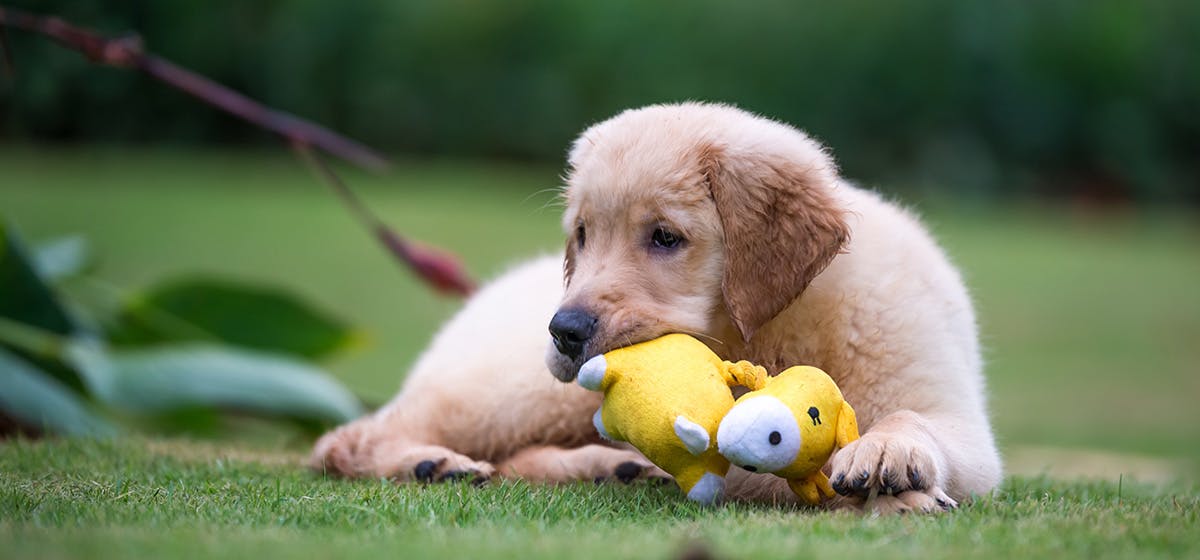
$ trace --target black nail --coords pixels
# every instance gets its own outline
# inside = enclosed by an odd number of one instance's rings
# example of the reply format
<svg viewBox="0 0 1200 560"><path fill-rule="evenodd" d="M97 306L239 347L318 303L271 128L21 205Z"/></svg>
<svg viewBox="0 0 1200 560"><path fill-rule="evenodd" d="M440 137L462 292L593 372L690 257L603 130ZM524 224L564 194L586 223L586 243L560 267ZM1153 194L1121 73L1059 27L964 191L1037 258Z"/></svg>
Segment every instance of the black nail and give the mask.
<svg viewBox="0 0 1200 560"><path fill-rule="evenodd" d="M446 482L456 482L467 478L473 476L472 472L459 470L451 470L438 477L437 482L441 483Z"/></svg>
<svg viewBox="0 0 1200 560"><path fill-rule="evenodd" d="M837 493L842 494L848 494L850 490L845 483L845 473L839 473L834 479L831 484L833 488Z"/></svg>
<svg viewBox="0 0 1200 560"><path fill-rule="evenodd" d="M953 509L949 502L946 501L941 498L937 498L936 501L939 507L946 511Z"/></svg>
<svg viewBox="0 0 1200 560"><path fill-rule="evenodd" d="M619 464L614 470L614 474L617 479L623 483L628 484L639 476L643 470L643 466L631 461L627 461Z"/></svg>
<svg viewBox="0 0 1200 560"><path fill-rule="evenodd" d="M418 463L413 472L414 478L418 481L427 483L432 481L434 475L438 467L439 462L431 460L426 460Z"/></svg>
<svg viewBox="0 0 1200 560"><path fill-rule="evenodd" d="M890 471L886 470L881 472L880 478L881 488L885 494L896 494L900 490L898 483Z"/></svg>
<svg viewBox="0 0 1200 560"><path fill-rule="evenodd" d="M861 490L866 487L866 483L869 478L870 474L868 471L864 470L851 484L851 488L855 490Z"/></svg>
<svg viewBox="0 0 1200 560"><path fill-rule="evenodd" d="M909 479L910 487L914 489L924 489L924 487L920 473L917 469L914 468L909 470Z"/></svg>
<svg viewBox="0 0 1200 560"><path fill-rule="evenodd" d="M595 485L600 485L606 482L607 478L602 476L596 476L593 481Z"/></svg>

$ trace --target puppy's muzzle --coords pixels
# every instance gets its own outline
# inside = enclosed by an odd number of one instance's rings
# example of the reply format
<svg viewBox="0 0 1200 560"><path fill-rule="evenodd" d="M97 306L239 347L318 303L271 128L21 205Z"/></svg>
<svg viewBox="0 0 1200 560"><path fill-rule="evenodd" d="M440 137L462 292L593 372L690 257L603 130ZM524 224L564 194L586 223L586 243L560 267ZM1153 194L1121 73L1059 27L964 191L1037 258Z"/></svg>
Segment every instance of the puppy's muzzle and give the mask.
<svg viewBox="0 0 1200 560"><path fill-rule="evenodd" d="M580 309L562 309L555 314L550 323L549 327L555 346L559 353L573 360L577 360L583 352L585 347L595 333L598 321L595 315Z"/></svg>

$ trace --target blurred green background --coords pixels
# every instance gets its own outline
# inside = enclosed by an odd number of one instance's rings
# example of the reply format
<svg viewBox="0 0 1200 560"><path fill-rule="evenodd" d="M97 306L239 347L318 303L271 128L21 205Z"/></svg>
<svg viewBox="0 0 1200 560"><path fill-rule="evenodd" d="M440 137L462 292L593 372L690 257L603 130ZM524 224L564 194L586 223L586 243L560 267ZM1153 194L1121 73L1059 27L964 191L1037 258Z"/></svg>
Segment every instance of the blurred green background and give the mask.
<svg viewBox="0 0 1200 560"><path fill-rule="evenodd" d="M1200 3L1190 0L1051 0L1040 2L883 1L669 0L664 2L563 0L346 0L10 0L5 4L58 15L111 34L139 31L149 49L270 104L303 115L375 146L396 152L514 159L557 164L568 142L583 126L635 105L686 99L721 100L801 126L831 146L851 177L901 188L942 190L994 199L1027 193L1146 203L1200 201L1200 32ZM186 145L211 142L262 143L264 134L139 75L92 68L76 54L24 33L10 33L17 78L0 91L0 137L7 140L104 141Z"/></svg>
<svg viewBox="0 0 1200 560"><path fill-rule="evenodd" d="M136 29L151 50L274 106L320 122L396 156L394 169L378 176L345 169L347 180L397 230L459 253L476 277L490 277L526 257L561 247L554 197L566 145L584 126L628 107L684 99L724 101L795 124L829 144L847 176L917 207L963 271L979 305L994 416L1002 445L1093 448L1195 461L1200 454L1200 224L1200 3L1180 0L1010 3L958 2L682 2L293 0L31 1L4 2L114 34ZM383 253L306 169L266 134L135 73L97 67L45 39L10 30L13 77L0 80L0 211L36 240L75 232L86 234L100 255L99 275L128 288L183 273L215 273L290 289L369 332L365 345L328 366L356 392L375 404L387 399L434 330L460 303L432 296Z"/></svg>

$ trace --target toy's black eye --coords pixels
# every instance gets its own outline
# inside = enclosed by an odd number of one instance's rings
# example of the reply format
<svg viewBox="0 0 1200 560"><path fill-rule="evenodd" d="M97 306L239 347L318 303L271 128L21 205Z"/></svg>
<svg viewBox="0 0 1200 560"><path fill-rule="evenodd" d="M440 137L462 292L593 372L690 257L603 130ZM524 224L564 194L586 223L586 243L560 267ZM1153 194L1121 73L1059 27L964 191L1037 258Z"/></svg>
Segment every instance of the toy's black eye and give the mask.
<svg viewBox="0 0 1200 560"><path fill-rule="evenodd" d="M660 227L654 230L651 237L652 246L658 249L677 249L683 244L684 240L682 237L664 228Z"/></svg>
<svg viewBox="0 0 1200 560"><path fill-rule="evenodd" d="M585 245L586 237L586 231L584 226L581 224L577 226L576 232L576 239L577 245L579 249L583 249Z"/></svg>
<svg viewBox="0 0 1200 560"><path fill-rule="evenodd" d="M776 445L780 444L782 438L780 432L776 431L772 431L768 436L768 440L771 445Z"/></svg>

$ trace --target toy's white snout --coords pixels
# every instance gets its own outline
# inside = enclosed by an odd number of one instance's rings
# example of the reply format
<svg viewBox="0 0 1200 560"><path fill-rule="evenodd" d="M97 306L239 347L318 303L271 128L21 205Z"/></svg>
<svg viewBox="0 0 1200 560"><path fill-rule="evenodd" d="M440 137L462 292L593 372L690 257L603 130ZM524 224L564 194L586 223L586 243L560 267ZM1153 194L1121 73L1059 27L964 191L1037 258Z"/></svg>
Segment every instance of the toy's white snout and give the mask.
<svg viewBox="0 0 1200 560"><path fill-rule="evenodd" d="M801 448L802 440L799 427L791 409L775 397L765 395L751 398L738 403L725 416L718 427L717 440L719 452L735 465L754 472L773 472L793 464Z"/></svg>

